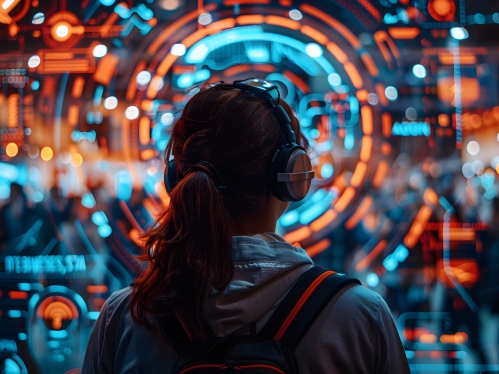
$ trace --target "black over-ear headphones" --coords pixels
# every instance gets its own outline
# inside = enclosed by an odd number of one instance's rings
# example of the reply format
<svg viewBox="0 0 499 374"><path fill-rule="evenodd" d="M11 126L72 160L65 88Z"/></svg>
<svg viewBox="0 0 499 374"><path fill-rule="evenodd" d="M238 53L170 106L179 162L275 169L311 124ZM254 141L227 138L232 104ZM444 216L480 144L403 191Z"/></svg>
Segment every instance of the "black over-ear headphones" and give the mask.
<svg viewBox="0 0 499 374"><path fill-rule="evenodd" d="M268 182L270 190L276 198L284 202L293 202L302 200L309 191L314 174L311 161L305 149L296 143L296 138L291 126L291 120L283 107L279 104L280 94L276 85L259 79L251 79L233 82L233 86L242 90L263 98L271 105L276 116L279 122L284 128L286 132L286 142L279 147L274 154L271 161L271 169ZM164 181L167 192L170 193L181 178L179 179L175 163L172 158L165 170Z"/></svg>

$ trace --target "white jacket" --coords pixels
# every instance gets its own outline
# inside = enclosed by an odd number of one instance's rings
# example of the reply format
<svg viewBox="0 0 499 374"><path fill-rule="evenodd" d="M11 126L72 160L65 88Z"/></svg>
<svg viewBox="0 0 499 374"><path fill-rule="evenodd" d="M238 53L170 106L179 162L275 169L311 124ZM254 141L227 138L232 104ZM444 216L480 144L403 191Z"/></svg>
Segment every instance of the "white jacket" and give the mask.
<svg viewBox="0 0 499 374"><path fill-rule="evenodd" d="M340 290L324 309L305 335L295 352L301 374L339 373L344 374L374 373L405 374L410 372L403 347L388 307L378 294L362 286L350 285ZM224 292L218 292L208 285L203 309L205 317L217 336L224 336L234 332L238 334L249 334L249 323L257 320L257 332L261 329L296 280L314 264L303 249L291 245L275 233L267 233L251 236L233 236L234 278ZM99 373L145 373L149 374L170 373L176 359L176 352L162 337L159 328L151 331L134 323L130 313L130 300L131 288L129 287L112 294L103 307L90 336L82 370L82 374ZM157 322L151 318L153 325L158 326Z"/></svg>

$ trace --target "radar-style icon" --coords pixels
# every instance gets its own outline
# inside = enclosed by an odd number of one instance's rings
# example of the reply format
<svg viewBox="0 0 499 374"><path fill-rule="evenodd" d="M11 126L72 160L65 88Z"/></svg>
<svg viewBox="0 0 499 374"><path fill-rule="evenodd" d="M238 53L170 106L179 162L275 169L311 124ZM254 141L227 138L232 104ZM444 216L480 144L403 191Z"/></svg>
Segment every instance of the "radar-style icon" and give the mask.
<svg viewBox="0 0 499 374"><path fill-rule="evenodd" d="M50 299L45 299L50 303L43 309L43 318L45 325L50 324L49 328L51 328L54 330L60 330L63 326L63 321L66 328L73 319L73 316L78 317L69 305L71 305L74 310L74 305L70 304L69 300L59 296L54 296Z"/></svg>
<svg viewBox="0 0 499 374"><path fill-rule="evenodd" d="M27 374L28 372L27 368L23 361L17 354L18 351L16 343L14 340L0 339L0 373L4 374Z"/></svg>
<svg viewBox="0 0 499 374"><path fill-rule="evenodd" d="M63 286L50 286L35 294L30 300L28 307L27 332L28 346L31 354L43 372L64 372L81 366L88 338L88 315L86 303L79 294Z"/></svg>

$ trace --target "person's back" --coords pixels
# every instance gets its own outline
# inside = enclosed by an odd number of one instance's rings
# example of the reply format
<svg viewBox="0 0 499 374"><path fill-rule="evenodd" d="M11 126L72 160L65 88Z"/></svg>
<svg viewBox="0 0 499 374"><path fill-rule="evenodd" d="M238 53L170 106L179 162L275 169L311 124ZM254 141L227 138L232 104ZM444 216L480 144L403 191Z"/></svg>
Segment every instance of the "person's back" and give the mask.
<svg viewBox="0 0 499 374"><path fill-rule="evenodd" d="M165 183L170 196L170 204L153 230L146 234L144 259L150 262L148 269L138 277L130 287L113 294L106 302L91 335L83 366L83 373L171 373L178 354L167 341L168 327L160 324L161 316L175 313L190 339L194 341L207 340L203 320L207 322L217 337L250 334L250 325L255 323L257 332L263 327L296 281L314 265L303 249L293 246L274 233L276 222L292 201L301 201L310 187L311 165L304 148L292 142L289 127L299 134L297 143L306 148L306 142L300 132L298 122L287 105L278 100L268 105L258 92L254 95L229 85L220 85L194 95L175 124L166 155L168 166ZM359 285L350 285L341 289L328 303L311 326L295 350L299 373L409 373L404 350L387 306L379 295ZM274 109L279 102L291 119L288 128ZM176 161L168 161L172 149Z"/></svg>

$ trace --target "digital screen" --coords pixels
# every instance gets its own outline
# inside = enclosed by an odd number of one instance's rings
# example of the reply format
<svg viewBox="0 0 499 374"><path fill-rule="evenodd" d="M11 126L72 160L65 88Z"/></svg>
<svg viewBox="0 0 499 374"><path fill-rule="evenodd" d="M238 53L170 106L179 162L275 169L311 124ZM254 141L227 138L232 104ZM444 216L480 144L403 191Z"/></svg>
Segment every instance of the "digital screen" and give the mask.
<svg viewBox="0 0 499 374"><path fill-rule="evenodd" d="M170 201L163 183L164 151L171 132L173 117L191 97L195 85L256 77L275 83L297 116L310 145L315 178L307 198L292 204L279 220L276 232L289 242L305 249L316 263L356 278L385 299L393 314L413 373L499 373L499 68L499 2L462 0L347 0L315 1L275 0L83 0L79 1L0 0L0 369L6 373L79 373L90 332L106 299L114 292L128 286L145 265L134 257L143 251L140 238Z"/></svg>

